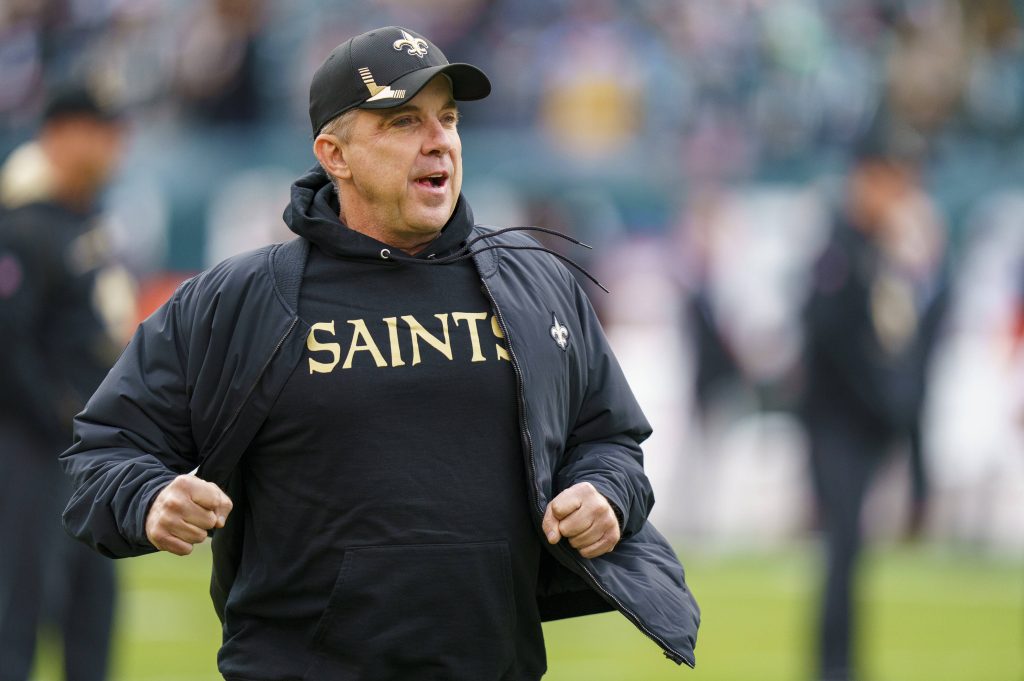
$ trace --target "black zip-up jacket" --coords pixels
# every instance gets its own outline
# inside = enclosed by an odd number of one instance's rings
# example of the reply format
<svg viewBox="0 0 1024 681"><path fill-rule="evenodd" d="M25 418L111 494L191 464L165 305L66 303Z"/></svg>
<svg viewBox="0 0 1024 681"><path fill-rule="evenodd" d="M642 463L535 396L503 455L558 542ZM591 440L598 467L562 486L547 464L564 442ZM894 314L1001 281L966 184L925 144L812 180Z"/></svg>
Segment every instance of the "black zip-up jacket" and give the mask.
<svg viewBox="0 0 1024 681"><path fill-rule="evenodd" d="M198 467L198 475L223 487L235 502L235 510L213 540L214 566L210 592L220 617L235 577L245 520L235 468L302 355L310 326L297 315L299 293L310 242L302 238L233 257L183 284L163 307L141 324L129 346L75 422L75 444L60 458L77 486L63 517L69 533L112 558L155 552L145 535L145 519L153 499L174 477ZM471 256L505 334L517 380L522 448L529 474L529 502L538 531L546 504L560 491L582 481L589 481L623 513L623 539L612 552L593 560L584 559L564 541L548 548L537 593L541 616L547 620L617 609L663 649L669 659L692 666L700 611L684 580L684 571L669 544L646 519L654 500L642 466L641 444L651 430L631 392L587 298L567 269L549 254L521 249L538 243L514 231L485 238ZM293 185L292 203L284 216L294 231L326 227L310 214L313 197L327 178L316 169ZM571 335L565 353L535 352L551 342L552 310ZM473 236L488 234L490 229L476 225ZM459 208L473 221L463 198Z"/></svg>

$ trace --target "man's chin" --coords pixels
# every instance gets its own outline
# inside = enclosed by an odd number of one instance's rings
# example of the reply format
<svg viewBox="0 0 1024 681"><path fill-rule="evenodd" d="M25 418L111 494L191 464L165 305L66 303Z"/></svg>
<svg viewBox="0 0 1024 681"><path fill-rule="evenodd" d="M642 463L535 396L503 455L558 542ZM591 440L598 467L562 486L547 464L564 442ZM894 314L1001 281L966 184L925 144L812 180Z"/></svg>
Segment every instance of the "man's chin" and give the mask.
<svg viewBox="0 0 1024 681"><path fill-rule="evenodd" d="M424 234L435 233L439 232L443 229L450 219L454 211L454 205L449 210L435 209L423 212L414 219L410 221L410 225L414 231Z"/></svg>

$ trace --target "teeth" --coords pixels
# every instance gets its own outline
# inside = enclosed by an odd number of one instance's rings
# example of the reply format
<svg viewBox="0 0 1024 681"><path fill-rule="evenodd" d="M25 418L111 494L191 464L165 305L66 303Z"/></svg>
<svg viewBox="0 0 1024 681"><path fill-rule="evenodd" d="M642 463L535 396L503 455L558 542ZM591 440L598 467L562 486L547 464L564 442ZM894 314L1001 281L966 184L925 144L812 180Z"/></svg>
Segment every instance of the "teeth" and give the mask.
<svg viewBox="0 0 1024 681"><path fill-rule="evenodd" d="M436 187L440 187L446 180L446 176L442 173L434 174L421 177L418 181L422 182L426 182Z"/></svg>
<svg viewBox="0 0 1024 681"><path fill-rule="evenodd" d="M440 172L420 177L417 181L420 182L426 182L436 187L440 187L447 180L447 176L444 172Z"/></svg>

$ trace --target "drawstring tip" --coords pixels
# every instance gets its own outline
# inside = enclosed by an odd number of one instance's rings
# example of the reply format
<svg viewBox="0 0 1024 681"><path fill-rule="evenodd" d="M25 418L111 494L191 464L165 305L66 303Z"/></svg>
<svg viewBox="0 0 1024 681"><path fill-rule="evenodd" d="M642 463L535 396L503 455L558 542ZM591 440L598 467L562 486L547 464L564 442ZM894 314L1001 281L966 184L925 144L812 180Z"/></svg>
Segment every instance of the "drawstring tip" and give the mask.
<svg viewBox="0 0 1024 681"><path fill-rule="evenodd" d="M610 294L610 290L608 289L603 285L595 280L594 283L602 290L607 294Z"/></svg>
<svg viewBox="0 0 1024 681"><path fill-rule="evenodd" d="M573 237L559 232L557 235L565 239L574 244L585 248L593 251L593 247Z"/></svg>

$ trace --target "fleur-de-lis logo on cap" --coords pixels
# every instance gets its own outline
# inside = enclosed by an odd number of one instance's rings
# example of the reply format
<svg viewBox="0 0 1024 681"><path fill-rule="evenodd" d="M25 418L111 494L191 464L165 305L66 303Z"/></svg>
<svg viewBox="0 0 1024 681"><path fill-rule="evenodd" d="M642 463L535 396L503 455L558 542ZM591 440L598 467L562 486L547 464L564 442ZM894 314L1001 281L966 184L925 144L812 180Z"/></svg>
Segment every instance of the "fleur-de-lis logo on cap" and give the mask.
<svg viewBox="0 0 1024 681"><path fill-rule="evenodd" d="M560 323L554 313L552 314L553 324L549 331L551 336L560 349L565 351L567 347L569 338L569 332L568 328Z"/></svg>
<svg viewBox="0 0 1024 681"><path fill-rule="evenodd" d="M402 39L397 40L392 44L395 50L401 51L403 47L408 46L407 53L421 58L426 56L428 48L428 44L425 40L413 36L406 31L402 29Z"/></svg>

